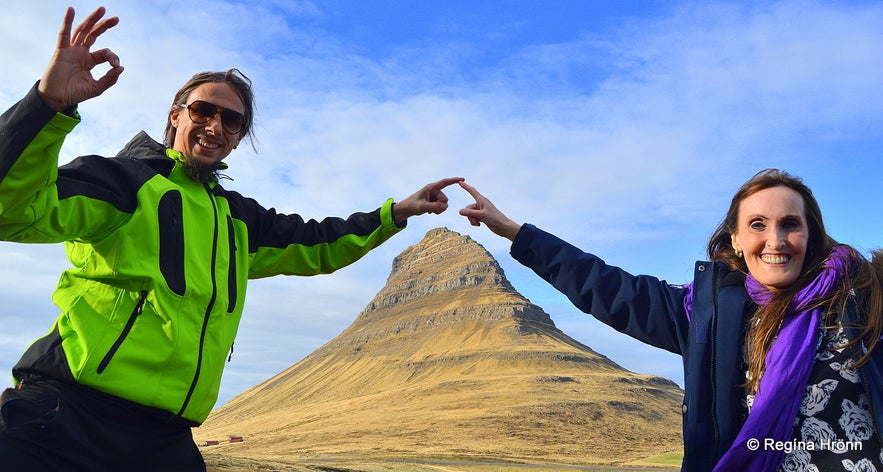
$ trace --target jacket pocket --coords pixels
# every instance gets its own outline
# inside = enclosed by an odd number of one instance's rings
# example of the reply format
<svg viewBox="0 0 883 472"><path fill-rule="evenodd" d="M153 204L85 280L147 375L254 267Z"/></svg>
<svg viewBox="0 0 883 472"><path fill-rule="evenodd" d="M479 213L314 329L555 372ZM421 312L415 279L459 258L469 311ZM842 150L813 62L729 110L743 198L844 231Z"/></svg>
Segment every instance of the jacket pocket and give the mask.
<svg viewBox="0 0 883 472"><path fill-rule="evenodd" d="M236 243L235 230L232 217L228 215L227 218L228 228L229 250L228 279L228 305L227 312L230 313L234 312L238 300L237 287Z"/></svg>
<svg viewBox="0 0 883 472"><path fill-rule="evenodd" d="M43 391L38 391L36 395L30 395L35 388L30 386L27 390L21 389L6 389L0 396L0 432L11 434L22 433L28 434L45 428L55 419L59 412L60 402L58 395L49 390Z"/></svg>
<svg viewBox="0 0 883 472"><path fill-rule="evenodd" d="M180 191L169 191L160 198L158 211L159 249L159 265L160 271L170 290L180 296L184 295L186 287L184 269L185 265L184 252L184 237L182 199Z"/></svg>
<svg viewBox="0 0 883 472"><path fill-rule="evenodd" d="M148 294L146 290L142 291L135 307L121 333L99 364L96 371L98 374L102 374L131 331L137 318L141 313Z"/></svg>

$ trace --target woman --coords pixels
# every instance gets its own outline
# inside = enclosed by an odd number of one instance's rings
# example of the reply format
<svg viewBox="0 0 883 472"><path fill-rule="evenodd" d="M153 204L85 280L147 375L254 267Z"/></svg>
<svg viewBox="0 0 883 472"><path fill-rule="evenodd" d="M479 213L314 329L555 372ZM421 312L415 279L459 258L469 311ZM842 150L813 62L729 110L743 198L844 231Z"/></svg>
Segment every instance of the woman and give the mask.
<svg viewBox="0 0 883 472"><path fill-rule="evenodd" d="M610 326L644 342L684 356L685 375L683 470L771 471L776 470L883 470L880 426L883 422L883 348L875 349L883 328L883 253L875 251L873 264L849 246L839 244L826 234L818 204L809 188L798 178L772 168L758 173L736 192L726 216L711 237L707 251L712 262L697 262L694 281L687 286L673 286L650 276L634 276L531 225L514 223L473 187L459 183L477 202L460 211L475 227L484 222L492 232L512 240L511 255L566 295L578 308Z"/></svg>

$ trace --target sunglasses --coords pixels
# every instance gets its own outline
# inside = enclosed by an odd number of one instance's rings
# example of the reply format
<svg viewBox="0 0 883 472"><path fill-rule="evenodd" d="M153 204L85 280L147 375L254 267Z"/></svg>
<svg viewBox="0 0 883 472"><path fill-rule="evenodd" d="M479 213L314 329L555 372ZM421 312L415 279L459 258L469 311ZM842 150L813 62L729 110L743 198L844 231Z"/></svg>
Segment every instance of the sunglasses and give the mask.
<svg viewBox="0 0 883 472"><path fill-rule="evenodd" d="M181 108L187 108L190 119L197 124L204 124L219 114L221 121L224 130L228 133L233 134L240 132L245 122L245 117L240 113L232 110L226 109L211 103L199 100L196 100L187 105L183 104L177 105Z"/></svg>

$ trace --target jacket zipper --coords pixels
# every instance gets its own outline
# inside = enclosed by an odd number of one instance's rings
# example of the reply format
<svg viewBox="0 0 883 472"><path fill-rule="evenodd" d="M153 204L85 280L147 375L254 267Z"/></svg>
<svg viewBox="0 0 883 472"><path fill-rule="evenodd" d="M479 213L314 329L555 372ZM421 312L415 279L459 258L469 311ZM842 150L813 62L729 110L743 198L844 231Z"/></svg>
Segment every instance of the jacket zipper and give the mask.
<svg viewBox="0 0 883 472"><path fill-rule="evenodd" d="M720 440L719 424L717 416L717 392L715 378L716 373L715 364L717 340L717 336L716 327L717 323L718 299L718 291L719 287L718 278L718 267L713 263L709 264L711 269L712 293L712 299L710 329L711 333L710 346L710 366L709 370L710 376L709 380L711 392L711 416L714 438L713 442L715 449L714 453L718 458L721 452L717 450Z"/></svg>
<svg viewBox="0 0 883 472"><path fill-rule="evenodd" d="M214 216L211 268L212 294L204 313L202 326L199 341L197 363L192 382L186 395L181 407L176 416L182 416L188 406L197 385L199 379L204 351L205 339L210 316L217 298L217 282L215 274L215 270L217 263L218 235L219 231L218 218L218 212L213 193L207 183L204 187L211 202Z"/></svg>
<svg viewBox="0 0 883 472"><path fill-rule="evenodd" d="M142 312L148 293L146 290L142 290L135 307L121 333L110 349L99 364L96 371L98 374L102 374L107 367L111 360L131 331L137 318Z"/></svg>
<svg viewBox="0 0 883 472"><path fill-rule="evenodd" d="M228 215L227 218L229 249L228 282L228 304L227 313L234 313L238 299L237 298L237 279L236 252L237 248L236 245L235 230L232 217Z"/></svg>

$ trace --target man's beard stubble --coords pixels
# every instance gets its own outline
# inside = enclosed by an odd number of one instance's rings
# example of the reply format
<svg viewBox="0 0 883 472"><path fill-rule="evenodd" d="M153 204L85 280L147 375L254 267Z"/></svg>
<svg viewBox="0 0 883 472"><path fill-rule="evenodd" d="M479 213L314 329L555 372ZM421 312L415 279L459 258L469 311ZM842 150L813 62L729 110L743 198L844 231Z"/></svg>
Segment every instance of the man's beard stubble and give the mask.
<svg viewBox="0 0 883 472"><path fill-rule="evenodd" d="M183 168L186 175L194 180L203 184L214 182L218 181L218 173L221 169L221 162L216 162L209 165L203 165L193 159L185 158L183 164Z"/></svg>

